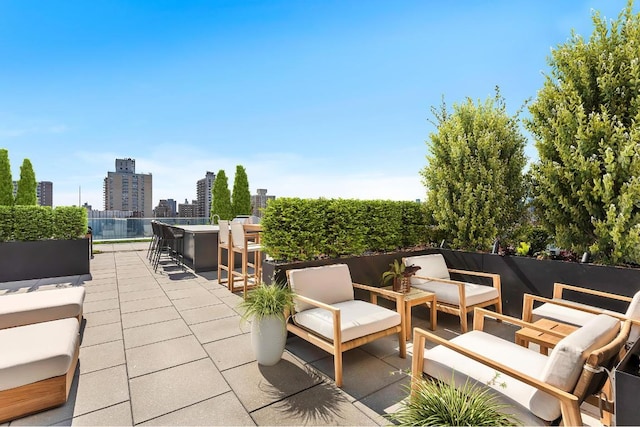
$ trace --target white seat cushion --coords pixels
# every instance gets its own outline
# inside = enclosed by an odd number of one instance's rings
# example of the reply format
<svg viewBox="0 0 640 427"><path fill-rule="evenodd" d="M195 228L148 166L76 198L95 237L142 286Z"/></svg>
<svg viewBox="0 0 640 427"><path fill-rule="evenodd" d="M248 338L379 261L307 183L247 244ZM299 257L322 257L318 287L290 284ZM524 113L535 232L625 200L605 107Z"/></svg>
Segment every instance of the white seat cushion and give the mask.
<svg viewBox="0 0 640 427"><path fill-rule="evenodd" d="M479 363L443 346L437 346L424 352L425 357L423 369L429 376L440 379L448 383L453 379L458 386L463 385L467 377L477 381L479 385L484 386L488 385L501 395L503 401L511 406L515 413L525 425L540 424L540 420L532 417L528 410L530 398L535 388L504 374L500 374L498 378L492 381L496 375L496 370ZM453 338L452 342L497 362L536 378L539 378L547 363L547 357L536 352L484 332L475 330ZM556 403L555 408L558 415L546 420L551 421L560 415L560 406ZM501 387L502 382L506 384L506 388ZM454 376L454 372L461 374Z"/></svg>
<svg viewBox="0 0 640 427"><path fill-rule="evenodd" d="M421 276L444 279L450 279L450 275L446 263L442 254L429 254L425 255L404 258L404 262L406 266L414 265L420 267L419 274Z"/></svg>
<svg viewBox="0 0 640 427"><path fill-rule="evenodd" d="M532 319L534 322L542 318L546 318L577 326L582 326L584 325L597 316L598 315L581 310L550 303L545 303L532 310ZM595 307L563 299L554 299L565 304L569 304L575 307L584 307L594 309Z"/></svg>
<svg viewBox="0 0 640 427"><path fill-rule="evenodd" d="M340 309L341 319L341 341L345 342L396 326L401 324L400 314L389 309L360 300L352 300L333 304L332 306ZM314 308L299 312L294 315L294 321L299 325L318 334L323 336L329 340L333 341L333 316L330 311L319 308Z"/></svg>
<svg viewBox="0 0 640 427"><path fill-rule="evenodd" d="M354 296L353 285L348 266L345 264L334 264L332 265L291 270L288 271L288 276L291 288L297 294L331 305L341 302L353 300ZM300 312L315 308L315 306L295 300L295 311Z"/></svg>
<svg viewBox="0 0 640 427"><path fill-rule="evenodd" d="M70 367L73 360L79 337L79 321L73 317L65 319L56 320L0 330L0 390L6 390L66 374Z"/></svg>
<svg viewBox="0 0 640 427"><path fill-rule="evenodd" d="M572 392L576 385L587 357L593 351L613 341L620 329L620 320L603 314L592 319L583 326L561 340L554 348L548 357L546 365L538 379L567 392ZM551 416L556 414L548 409L558 401L551 396L536 389L532 394L529 406L534 414L546 419Z"/></svg>
<svg viewBox="0 0 640 427"><path fill-rule="evenodd" d="M460 304L459 289L457 285L422 279L415 276L411 278L411 285L419 289L435 293L438 300L436 301L459 306ZM467 306L480 304L493 299L498 298L499 294L497 289L491 286L480 285L469 283L465 283L465 300Z"/></svg>
<svg viewBox="0 0 640 427"><path fill-rule="evenodd" d="M0 329L66 318L76 317L82 314L82 310L85 293L84 287L73 287L0 296Z"/></svg>

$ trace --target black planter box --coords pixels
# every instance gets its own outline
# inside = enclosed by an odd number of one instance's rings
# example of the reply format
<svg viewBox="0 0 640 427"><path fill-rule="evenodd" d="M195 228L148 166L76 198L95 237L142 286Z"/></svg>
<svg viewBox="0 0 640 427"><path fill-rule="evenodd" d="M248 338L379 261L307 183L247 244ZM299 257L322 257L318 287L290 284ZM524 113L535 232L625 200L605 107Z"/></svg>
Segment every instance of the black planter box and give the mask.
<svg viewBox="0 0 640 427"><path fill-rule="evenodd" d="M90 255L89 238L70 240L52 240L17 242L6 242L0 243L0 282L16 281L34 279L90 274Z"/></svg>
<svg viewBox="0 0 640 427"><path fill-rule="evenodd" d="M326 259L302 262L280 263L265 261L263 265L263 280L267 283L286 283L286 270L340 263L348 264L354 282L380 287L381 274L389 269L389 264L402 257L432 253L442 253L449 268L501 274L503 313L521 319L523 294L528 293L551 298L554 283L558 282L628 296L632 296L640 290L640 269L635 269L550 260L540 260L533 258L469 252L440 249L423 250L359 256L334 259ZM575 301L625 313L627 303L575 293L569 297ZM476 282L478 278L452 277L456 279Z"/></svg>
<svg viewBox="0 0 640 427"><path fill-rule="evenodd" d="M619 364L615 371L615 394L616 398L615 409L615 413L616 425L636 426L640 425L640 411L638 411L638 396L637 394L640 389L640 341L639 339Z"/></svg>

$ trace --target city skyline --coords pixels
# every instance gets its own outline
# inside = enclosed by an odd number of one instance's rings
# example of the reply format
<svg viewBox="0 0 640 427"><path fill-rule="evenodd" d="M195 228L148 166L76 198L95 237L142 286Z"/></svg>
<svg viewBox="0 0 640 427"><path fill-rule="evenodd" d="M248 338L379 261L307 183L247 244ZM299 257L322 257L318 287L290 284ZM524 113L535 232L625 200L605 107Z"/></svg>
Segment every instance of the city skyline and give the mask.
<svg viewBox="0 0 640 427"><path fill-rule="evenodd" d="M237 164L246 167L251 195L263 187L279 197L330 197L406 200L425 199L426 192L418 172L426 165L428 135L435 130L431 108L439 106L443 98L449 107L466 99L486 100L498 85L510 113L514 113L543 86L550 49L570 39L572 28L587 39L592 31L592 9L612 20L628 3L624 0L591 0L520 2L502 1L441 3L418 1L269 1L109 2L6 0L0 3L0 54L4 59L0 74L0 147L8 149L14 180L24 157L31 159L37 180L54 183L53 205L78 205L86 202L95 208L103 206L103 180L116 158L135 158L138 172L153 174L153 207L162 199L196 200L196 183L207 172L225 171L231 189ZM537 154L530 137L525 154L534 161Z"/></svg>

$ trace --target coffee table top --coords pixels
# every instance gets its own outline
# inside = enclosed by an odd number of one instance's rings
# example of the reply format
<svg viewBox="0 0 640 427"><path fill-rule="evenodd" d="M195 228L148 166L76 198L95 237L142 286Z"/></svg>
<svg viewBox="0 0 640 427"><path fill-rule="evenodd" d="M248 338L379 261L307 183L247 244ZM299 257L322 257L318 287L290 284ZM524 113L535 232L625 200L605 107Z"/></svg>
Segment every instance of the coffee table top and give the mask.
<svg viewBox="0 0 640 427"><path fill-rule="evenodd" d="M425 291L418 288L412 287L410 288L409 292L404 293L400 292L393 291L393 286L386 286L381 289L389 290L396 293L404 295L406 301L408 301L419 298L431 298L434 294L433 292Z"/></svg>
<svg viewBox="0 0 640 427"><path fill-rule="evenodd" d="M544 318L532 323L535 325L550 331L554 331L564 335L562 337L558 336L525 327L520 329L516 333L518 336L534 343L547 345L549 347L553 347L565 336L578 329L578 327L562 323L554 320Z"/></svg>

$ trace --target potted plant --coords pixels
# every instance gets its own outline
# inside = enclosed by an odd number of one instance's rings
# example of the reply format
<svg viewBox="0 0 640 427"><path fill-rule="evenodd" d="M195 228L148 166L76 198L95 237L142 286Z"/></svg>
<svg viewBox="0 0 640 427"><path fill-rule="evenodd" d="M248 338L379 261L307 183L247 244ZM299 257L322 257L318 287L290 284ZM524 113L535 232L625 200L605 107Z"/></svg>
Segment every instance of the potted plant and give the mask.
<svg viewBox="0 0 640 427"><path fill-rule="evenodd" d="M246 321L251 321L251 340L254 353L259 364L269 366L275 365L281 358L284 351L286 340L286 320L293 307L293 300L294 294L288 286L275 283L270 286L262 283L247 294L246 298L238 306L243 310L242 319Z"/></svg>
<svg viewBox="0 0 640 427"><path fill-rule="evenodd" d="M392 281L394 291L406 293L410 291L410 277L416 273L421 267L417 266L405 266L405 264L396 260L390 265L390 269L386 271L382 274L382 281L384 285Z"/></svg>

